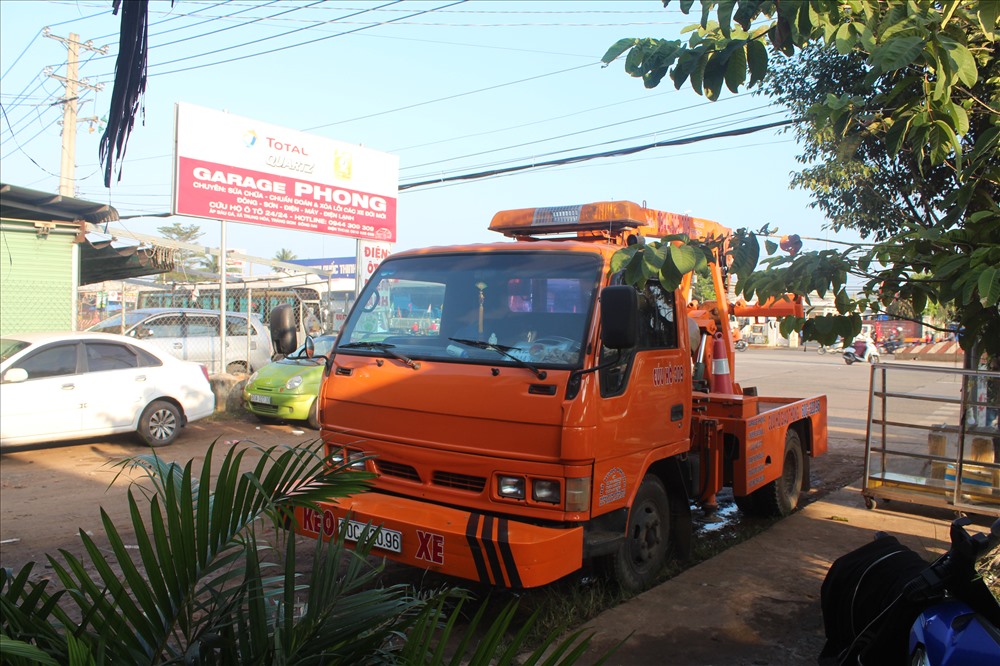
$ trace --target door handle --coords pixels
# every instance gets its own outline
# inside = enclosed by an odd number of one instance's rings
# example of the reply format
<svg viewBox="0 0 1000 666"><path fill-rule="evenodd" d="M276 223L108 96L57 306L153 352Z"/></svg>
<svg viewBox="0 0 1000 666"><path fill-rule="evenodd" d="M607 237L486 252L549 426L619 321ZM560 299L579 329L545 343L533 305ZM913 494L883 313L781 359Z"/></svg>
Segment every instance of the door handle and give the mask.
<svg viewBox="0 0 1000 666"><path fill-rule="evenodd" d="M677 403L679 404L672 405L670 411L670 418L672 422L679 421L683 419L684 413L684 407L682 403Z"/></svg>
<svg viewBox="0 0 1000 666"><path fill-rule="evenodd" d="M180 343L174 343L173 346L176 349L180 349L182 348L182 344Z"/></svg>
<svg viewBox="0 0 1000 666"><path fill-rule="evenodd" d="M68 384L64 384L60 387L64 390L74 390L75 388L75 384L71 383L66 383Z"/></svg>
<svg viewBox="0 0 1000 666"><path fill-rule="evenodd" d="M143 382L146 381L146 376L144 375L140 375L135 378L135 381L139 382Z"/></svg>

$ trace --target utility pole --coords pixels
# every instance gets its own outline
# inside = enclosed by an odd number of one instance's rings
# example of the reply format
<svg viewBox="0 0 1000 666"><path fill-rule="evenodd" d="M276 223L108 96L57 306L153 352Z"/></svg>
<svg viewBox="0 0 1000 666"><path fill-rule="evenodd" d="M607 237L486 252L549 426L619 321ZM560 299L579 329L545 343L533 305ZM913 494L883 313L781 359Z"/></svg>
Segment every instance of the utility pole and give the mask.
<svg viewBox="0 0 1000 666"><path fill-rule="evenodd" d="M100 120L95 116L81 119L77 118L79 93L78 88L99 91L103 89L103 84L92 85L85 79L78 79L80 47L96 53L107 54L109 46L94 48L91 40L81 44L78 33L70 33L68 38L52 35L49 28L44 27L43 36L54 39L64 44L67 49L67 68L65 77L55 75L50 68L46 68L45 74L64 83L65 93L62 102L64 109L59 195L74 197L75 185L75 154L76 130L78 121L96 123Z"/></svg>

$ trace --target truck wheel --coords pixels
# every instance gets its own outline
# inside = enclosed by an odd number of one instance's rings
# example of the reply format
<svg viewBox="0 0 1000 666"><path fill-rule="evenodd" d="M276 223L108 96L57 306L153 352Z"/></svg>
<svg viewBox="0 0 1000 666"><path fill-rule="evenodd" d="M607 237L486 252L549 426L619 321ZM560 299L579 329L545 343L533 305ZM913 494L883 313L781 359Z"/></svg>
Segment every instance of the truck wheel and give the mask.
<svg viewBox="0 0 1000 666"><path fill-rule="evenodd" d="M654 582L667 560L670 549L670 510L669 499L663 484L657 477L649 475L644 478L639 488L629 514L626 537L616 554L612 556L611 566L613 575L623 589L632 592L638 592L647 588Z"/></svg>
<svg viewBox="0 0 1000 666"><path fill-rule="evenodd" d="M797 506L802 485L804 469L803 453L799 435L795 430L789 429L786 433L785 446L781 476L754 493L755 507L762 514L774 516L788 516Z"/></svg>
<svg viewBox="0 0 1000 666"><path fill-rule="evenodd" d="M319 414L320 398L318 395L314 401L309 413L308 422L309 427L316 430L320 430L320 421Z"/></svg>
<svg viewBox="0 0 1000 666"><path fill-rule="evenodd" d="M145 409L140 417L138 425L138 432L143 441L151 447L165 446L173 442L179 434L182 423L181 414L178 408L172 403L158 399L152 403Z"/></svg>

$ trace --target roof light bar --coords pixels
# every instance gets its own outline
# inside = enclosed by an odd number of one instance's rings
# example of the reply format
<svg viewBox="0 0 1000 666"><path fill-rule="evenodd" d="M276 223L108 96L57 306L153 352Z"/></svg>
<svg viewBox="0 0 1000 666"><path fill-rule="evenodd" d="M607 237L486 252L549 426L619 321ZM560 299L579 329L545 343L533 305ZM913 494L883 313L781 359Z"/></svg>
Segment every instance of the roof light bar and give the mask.
<svg viewBox="0 0 1000 666"><path fill-rule="evenodd" d="M519 209L498 212L493 218L489 228L508 236L527 236L558 233L607 230L615 233L624 228L634 228L648 225L648 211L637 204L626 201L617 202L600 202L580 205Z"/></svg>

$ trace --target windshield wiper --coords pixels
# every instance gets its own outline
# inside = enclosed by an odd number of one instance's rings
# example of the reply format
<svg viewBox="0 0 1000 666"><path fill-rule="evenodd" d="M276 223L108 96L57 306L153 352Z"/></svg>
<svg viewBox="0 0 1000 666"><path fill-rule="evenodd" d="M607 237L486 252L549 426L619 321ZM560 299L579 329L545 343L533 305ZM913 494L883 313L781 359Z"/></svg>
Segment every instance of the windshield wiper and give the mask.
<svg viewBox="0 0 1000 666"><path fill-rule="evenodd" d="M384 352L386 355L401 361L407 366L415 370L420 368L420 364L404 355L391 350L395 345L389 343L377 342L354 342L340 345L339 344L338 349L363 349L378 350Z"/></svg>
<svg viewBox="0 0 1000 666"><path fill-rule="evenodd" d="M529 370L534 373L539 380L544 380L547 376L546 372L537 368L531 364L510 353L510 352L518 348L483 341L450 337L449 340L461 344L485 350L494 351L512 360L518 365Z"/></svg>

